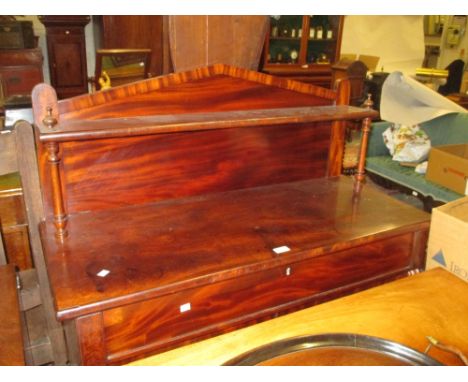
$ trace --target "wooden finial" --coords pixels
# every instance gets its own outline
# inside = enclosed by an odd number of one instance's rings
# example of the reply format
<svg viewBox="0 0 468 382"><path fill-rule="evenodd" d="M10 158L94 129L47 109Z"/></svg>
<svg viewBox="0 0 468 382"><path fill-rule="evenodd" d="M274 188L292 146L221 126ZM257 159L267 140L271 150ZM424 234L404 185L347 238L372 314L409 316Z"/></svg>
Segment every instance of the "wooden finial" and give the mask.
<svg viewBox="0 0 468 382"><path fill-rule="evenodd" d="M364 107L368 109L372 109L372 108L374 104L371 98L372 98L372 94L370 93L368 93L367 96L367 98L363 105Z"/></svg>
<svg viewBox="0 0 468 382"><path fill-rule="evenodd" d="M55 127L55 124L56 126L58 122L57 120L52 114L52 107L48 106L46 109L47 114L42 121L42 122L47 128L51 129Z"/></svg>

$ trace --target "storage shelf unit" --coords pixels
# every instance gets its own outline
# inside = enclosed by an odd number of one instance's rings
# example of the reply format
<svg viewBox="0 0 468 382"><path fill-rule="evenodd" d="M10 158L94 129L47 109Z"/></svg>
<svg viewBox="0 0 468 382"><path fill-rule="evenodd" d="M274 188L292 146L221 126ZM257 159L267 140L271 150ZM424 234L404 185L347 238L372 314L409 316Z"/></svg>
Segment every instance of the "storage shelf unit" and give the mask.
<svg viewBox="0 0 468 382"><path fill-rule="evenodd" d="M285 77L329 88L331 87L331 66L339 59L343 21L343 16L335 16L317 15L315 16L271 16L270 21L270 31L266 38L264 50L264 57L262 70L267 73Z"/></svg>

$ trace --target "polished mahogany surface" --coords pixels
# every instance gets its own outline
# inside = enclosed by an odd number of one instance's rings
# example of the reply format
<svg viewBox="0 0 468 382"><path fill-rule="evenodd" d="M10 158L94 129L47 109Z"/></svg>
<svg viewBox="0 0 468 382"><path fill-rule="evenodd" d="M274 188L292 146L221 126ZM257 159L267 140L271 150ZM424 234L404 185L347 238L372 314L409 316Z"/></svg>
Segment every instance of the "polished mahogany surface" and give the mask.
<svg viewBox="0 0 468 382"><path fill-rule="evenodd" d="M428 215L383 195L370 185L366 185L359 200L353 203L352 180L345 178L332 178L326 181L315 180L242 190L92 213L83 213L69 216L69 236L63 244L53 236L54 226L49 220L41 227L48 259L48 266L59 316L69 318L87 312L118 305L124 300L136 301L219 280L230 278L291 262L322 255L368 242L418 228L428 228ZM286 245L292 250L286 254L278 256L272 249ZM111 272L105 277L96 276L103 268Z"/></svg>
<svg viewBox="0 0 468 382"><path fill-rule="evenodd" d="M58 104L60 120L116 118L134 116L209 112L307 106L331 105L337 100L337 93L331 90L274 77L264 74L220 64L137 82L130 85L117 87L104 91L63 100Z"/></svg>
<svg viewBox="0 0 468 382"><path fill-rule="evenodd" d="M150 116L140 116L120 118L108 118L90 121L91 120L65 121L52 130L42 125L39 129L41 134L40 138L41 142L55 141L53 142L72 141L118 137L125 137L178 132L204 131L209 130L242 127L274 126L279 125L318 122L357 120L368 117L378 117L376 112L360 108L343 105L338 106L292 107L226 111L217 112L170 114Z"/></svg>
<svg viewBox="0 0 468 382"><path fill-rule="evenodd" d="M39 157L41 177L43 184L46 215L52 215L51 181L45 145L59 144L61 183L65 211L72 213L202 194L290 181L294 181L340 174L343 149L344 121L375 117L374 111L344 106L347 92L344 86L337 92L224 65L215 65L210 67L148 80L58 102L52 113L59 123L52 128L43 124L44 112L54 95L53 89L44 85L37 87L33 93L35 121L40 134Z"/></svg>

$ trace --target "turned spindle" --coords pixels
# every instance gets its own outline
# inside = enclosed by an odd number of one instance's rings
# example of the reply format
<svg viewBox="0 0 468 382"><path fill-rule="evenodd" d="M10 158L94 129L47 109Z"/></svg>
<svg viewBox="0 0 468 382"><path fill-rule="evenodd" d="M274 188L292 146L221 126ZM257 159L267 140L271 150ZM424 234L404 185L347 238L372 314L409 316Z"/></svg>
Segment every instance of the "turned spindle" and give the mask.
<svg viewBox="0 0 468 382"><path fill-rule="evenodd" d="M369 135L371 127L371 119L372 118L368 117L363 120L362 127L362 132L360 148L358 163L357 170L355 176L355 180L360 183L365 181L365 170L366 154L367 152ZM371 99L371 94L369 94L363 106L367 109L372 109L373 103ZM360 186L356 188L360 190Z"/></svg>

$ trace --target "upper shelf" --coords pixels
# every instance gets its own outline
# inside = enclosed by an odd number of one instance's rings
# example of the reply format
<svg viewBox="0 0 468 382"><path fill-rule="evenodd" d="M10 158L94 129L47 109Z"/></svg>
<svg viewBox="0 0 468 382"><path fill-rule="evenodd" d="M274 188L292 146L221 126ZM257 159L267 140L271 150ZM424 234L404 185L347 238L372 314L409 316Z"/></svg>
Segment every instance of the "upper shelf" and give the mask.
<svg viewBox="0 0 468 382"><path fill-rule="evenodd" d="M57 142L144 135L191 131L208 130L255 126L269 126L296 123L305 123L318 121L355 120L366 118L373 118L378 116L377 111L342 105L337 106L297 107L270 109L244 110L221 112L164 115L118 118L113 118L94 120L65 121L60 123L53 128L48 128L43 125L39 126L40 140L44 142L51 141Z"/></svg>

